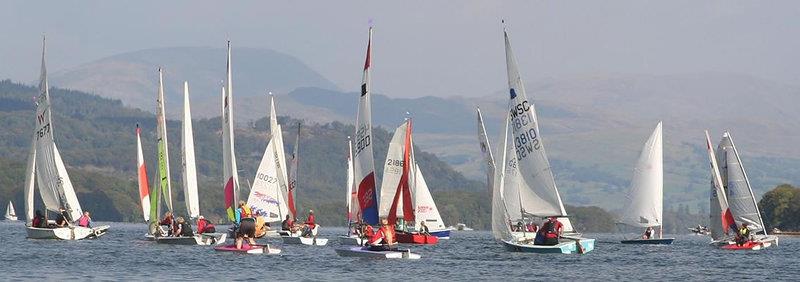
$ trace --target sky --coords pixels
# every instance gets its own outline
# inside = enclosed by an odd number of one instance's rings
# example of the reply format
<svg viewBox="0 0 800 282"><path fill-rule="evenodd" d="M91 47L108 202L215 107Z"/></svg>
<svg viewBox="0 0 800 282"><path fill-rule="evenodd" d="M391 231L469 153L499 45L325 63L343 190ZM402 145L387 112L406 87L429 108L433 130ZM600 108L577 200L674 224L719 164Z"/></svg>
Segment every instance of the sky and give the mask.
<svg viewBox="0 0 800 282"><path fill-rule="evenodd" d="M506 88L506 78L501 19L505 19L523 76L528 80L579 76L609 76L629 74L678 74L712 72L740 73L789 84L799 84L800 1L556 1L481 1L475 0L343 1L1 1L0 7L0 78L32 83L38 76L41 36L46 33L48 40L48 68L52 73L115 54L150 48L182 46L209 46L222 48L229 37L234 47L270 48L297 57L346 91L357 91L360 84L368 27L374 25L372 90L394 97L447 96L481 96Z"/></svg>

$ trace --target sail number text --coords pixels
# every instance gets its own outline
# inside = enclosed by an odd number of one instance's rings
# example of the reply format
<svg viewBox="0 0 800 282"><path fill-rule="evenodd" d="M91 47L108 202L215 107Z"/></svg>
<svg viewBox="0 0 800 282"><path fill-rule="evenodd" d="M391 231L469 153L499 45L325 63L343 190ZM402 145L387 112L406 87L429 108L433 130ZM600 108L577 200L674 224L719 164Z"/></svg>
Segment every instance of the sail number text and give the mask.
<svg viewBox="0 0 800 282"><path fill-rule="evenodd" d="M50 133L50 123L48 123L40 128L36 133L37 135L37 141L40 137L41 138Z"/></svg>
<svg viewBox="0 0 800 282"><path fill-rule="evenodd" d="M523 159L535 150L539 150L541 147L541 143L538 137L538 133L533 125L535 121L532 119L533 115L529 114L531 107L528 101L523 101L512 107L510 111L511 123L513 128L514 136L514 142L516 154L518 159Z"/></svg>
<svg viewBox="0 0 800 282"><path fill-rule="evenodd" d="M356 134L356 142L355 144L356 150L354 155L357 155L363 150L371 145L371 139L369 133L367 125L362 125L358 130Z"/></svg>

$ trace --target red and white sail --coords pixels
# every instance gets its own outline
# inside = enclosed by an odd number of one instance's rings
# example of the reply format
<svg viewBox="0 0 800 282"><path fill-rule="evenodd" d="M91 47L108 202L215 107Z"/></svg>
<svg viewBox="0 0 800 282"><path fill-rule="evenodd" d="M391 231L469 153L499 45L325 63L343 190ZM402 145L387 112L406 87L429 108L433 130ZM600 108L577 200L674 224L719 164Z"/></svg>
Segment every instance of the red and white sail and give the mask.
<svg viewBox="0 0 800 282"><path fill-rule="evenodd" d="M357 217L361 218L367 223L374 225L378 224L378 209L376 188L375 171L372 142L371 107L371 84L370 80L371 56L372 28L370 28L365 62L363 72L358 111L356 121L354 160L354 174L357 185L358 204L359 210Z"/></svg>
<svg viewBox="0 0 800 282"><path fill-rule="evenodd" d="M712 214L712 220L718 216L721 223L722 233L727 234L730 229L736 229L736 223L728 204L727 198L722 181L717 162L717 159L712 145L708 131L705 131L708 151L712 173L712 186L713 188L711 196L713 198L716 196L720 214L718 215ZM712 235L721 236L722 234L717 235L719 230L712 230ZM720 239L713 236L711 237L715 239ZM715 208L712 208L712 212L714 212Z"/></svg>
<svg viewBox="0 0 800 282"><path fill-rule="evenodd" d="M141 128L137 125L136 129L137 147L137 164L138 184L140 200L144 220L149 222L150 218L150 209L149 186L146 167L142 149L141 140Z"/></svg>

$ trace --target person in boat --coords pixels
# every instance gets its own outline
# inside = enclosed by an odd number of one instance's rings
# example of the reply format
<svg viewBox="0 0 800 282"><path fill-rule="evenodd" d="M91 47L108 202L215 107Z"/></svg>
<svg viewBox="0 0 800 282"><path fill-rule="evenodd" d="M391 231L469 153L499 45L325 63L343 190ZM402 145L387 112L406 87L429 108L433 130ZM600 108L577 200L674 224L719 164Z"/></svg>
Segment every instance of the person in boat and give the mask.
<svg viewBox="0 0 800 282"><path fill-rule="evenodd" d="M291 215L287 214L285 218L286 219L282 221L281 225L281 229L282 231L293 232L294 222L291 217Z"/></svg>
<svg viewBox="0 0 800 282"><path fill-rule="evenodd" d="M647 227L643 235L642 234L642 239L646 239L644 240L651 239L653 237L654 229L651 227Z"/></svg>
<svg viewBox="0 0 800 282"><path fill-rule="evenodd" d="M238 229L236 233L236 241L235 239L237 249L242 249L243 242L246 237L250 246L256 245L255 238L256 227L255 224L255 220L252 216L250 209L244 201L240 201L235 213L236 225Z"/></svg>
<svg viewBox="0 0 800 282"><path fill-rule="evenodd" d="M524 225L522 221L518 221L515 227L515 228L517 232L521 232L524 231Z"/></svg>
<svg viewBox="0 0 800 282"><path fill-rule="evenodd" d="M83 214L78 220L78 225L82 227L90 228L92 220L90 216L90 212L86 211L85 210Z"/></svg>
<svg viewBox="0 0 800 282"><path fill-rule="evenodd" d="M47 226L46 220L41 211L42 210L37 210L36 209L34 218L32 219L31 226L33 227L42 228L46 228Z"/></svg>
<svg viewBox="0 0 800 282"><path fill-rule="evenodd" d="M69 222L68 219L68 215L65 209L63 207L59 209L59 214L57 218L56 217L55 226L57 228L64 227L68 226Z"/></svg>
<svg viewBox="0 0 800 282"><path fill-rule="evenodd" d="M167 231L166 235L170 235L175 234L176 228L173 213L169 211L166 211L163 218L159 221L159 225L164 227Z"/></svg>
<svg viewBox="0 0 800 282"><path fill-rule="evenodd" d="M176 220L176 224L177 228L176 232L174 233L174 237L189 237L194 236L194 234L190 224L182 217L178 217Z"/></svg>
<svg viewBox="0 0 800 282"><path fill-rule="evenodd" d="M741 227L737 230L735 241L738 246L742 246L749 241L750 241L750 231L747 223L742 223Z"/></svg>
<svg viewBox="0 0 800 282"><path fill-rule="evenodd" d="M216 232L215 225L209 221L204 218L204 216L200 215L197 220L197 232L198 234L209 233L214 233Z"/></svg>
<svg viewBox="0 0 800 282"><path fill-rule="evenodd" d="M270 229L270 224L267 222L263 216L255 216L255 226L256 230L255 234L255 238L260 238L266 235L266 234L271 228Z"/></svg>
<svg viewBox="0 0 800 282"><path fill-rule="evenodd" d="M537 232L538 228L538 226L533 222L531 222L527 224L526 227L525 226L527 232Z"/></svg>
<svg viewBox="0 0 800 282"><path fill-rule="evenodd" d="M313 210L309 210L309 214L307 219L305 223L304 224L304 230L301 235L303 237L312 237L313 235L314 228L316 227L314 214Z"/></svg>
<svg viewBox="0 0 800 282"><path fill-rule="evenodd" d="M429 228L425 225L424 221L421 221L420 224L420 228L419 233L423 235L430 236Z"/></svg>
<svg viewBox="0 0 800 282"><path fill-rule="evenodd" d="M372 238L375 234L374 228L370 225L365 223L362 223L361 226L361 232L360 237L363 238Z"/></svg>
<svg viewBox="0 0 800 282"><path fill-rule="evenodd" d="M558 221L556 217L550 217L542 226L537 233L534 244L541 245L556 245L559 243L559 239L562 234L563 230L563 224Z"/></svg>
<svg viewBox="0 0 800 282"><path fill-rule="evenodd" d="M368 243L368 249L374 251L383 251L396 250L397 248L396 235L394 227L389 225L388 220L389 219L383 218L381 220L381 226L378 230L370 239Z"/></svg>

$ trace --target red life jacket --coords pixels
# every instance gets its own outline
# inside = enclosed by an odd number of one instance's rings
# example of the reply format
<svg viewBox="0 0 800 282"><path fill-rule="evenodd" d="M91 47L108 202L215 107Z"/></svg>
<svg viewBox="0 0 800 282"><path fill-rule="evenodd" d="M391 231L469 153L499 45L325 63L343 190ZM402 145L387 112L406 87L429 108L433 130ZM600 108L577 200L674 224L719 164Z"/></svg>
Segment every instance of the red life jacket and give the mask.
<svg viewBox="0 0 800 282"><path fill-rule="evenodd" d="M370 225L366 225L364 233L364 236L370 238L374 236L375 234L373 227Z"/></svg>
<svg viewBox="0 0 800 282"><path fill-rule="evenodd" d="M547 221L542 228L545 232L546 239L547 238L557 238L558 236L558 231L562 228L562 224L558 221Z"/></svg>
<svg viewBox="0 0 800 282"><path fill-rule="evenodd" d="M309 227L313 229L315 226L315 219L313 214L311 214L310 216L309 214L307 221L304 223L310 226Z"/></svg>

